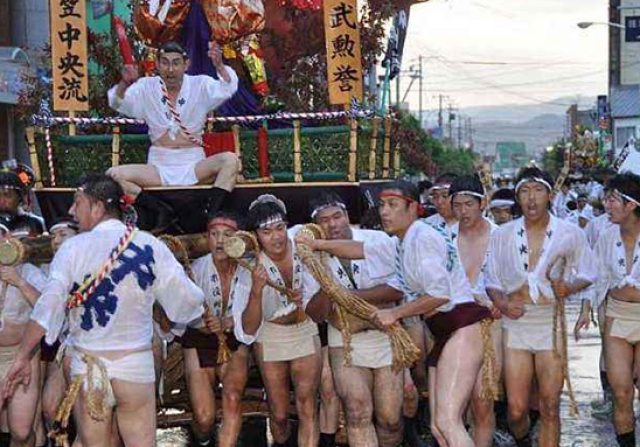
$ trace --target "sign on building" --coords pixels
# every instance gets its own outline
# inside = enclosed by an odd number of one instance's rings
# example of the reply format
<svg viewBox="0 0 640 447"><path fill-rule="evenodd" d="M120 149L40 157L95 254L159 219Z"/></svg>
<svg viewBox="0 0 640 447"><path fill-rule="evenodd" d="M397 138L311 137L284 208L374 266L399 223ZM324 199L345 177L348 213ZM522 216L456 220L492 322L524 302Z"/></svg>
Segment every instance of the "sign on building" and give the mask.
<svg viewBox="0 0 640 447"><path fill-rule="evenodd" d="M363 88L360 37L358 26L357 7L357 0L324 0L324 18L327 54L327 61L329 96L330 104L351 104L352 98L362 102Z"/></svg>
<svg viewBox="0 0 640 447"><path fill-rule="evenodd" d="M57 111L89 111L88 65L87 50L86 0L50 0L53 81L53 108Z"/></svg>

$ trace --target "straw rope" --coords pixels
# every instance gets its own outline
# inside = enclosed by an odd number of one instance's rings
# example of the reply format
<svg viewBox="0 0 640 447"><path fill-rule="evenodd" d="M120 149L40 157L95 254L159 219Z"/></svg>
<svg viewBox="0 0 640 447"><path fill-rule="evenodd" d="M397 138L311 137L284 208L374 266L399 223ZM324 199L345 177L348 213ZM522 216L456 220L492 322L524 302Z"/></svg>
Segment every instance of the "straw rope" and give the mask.
<svg viewBox="0 0 640 447"><path fill-rule="evenodd" d="M498 400L500 397L499 381L500 373L493 342L492 327L494 320L488 318L481 321L481 333L483 344L483 362L481 372L481 379L482 387L480 395L481 399L490 400Z"/></svg>
<svg viewBox="0 0 640 447"><path fill-rule="evenodd" d="M348 325L346 324L345 312L369 322L380 330L386 332L390 338L393 354L393 367L395 371L411 367L420 356L421 352L415 345L409 335L398 322L387 328L381 325L375 316L378 308L367 302L336 283L331 273L327 271L320 259L316 257L310 247L303 243L297 243L297 249L303 262L335 305L338 310L341 321L345 350L347 354L351 348L349 344L351 337ZM306 224L300 231L314 238L319 238L323 236L321 228L313 224Z"/></svg>

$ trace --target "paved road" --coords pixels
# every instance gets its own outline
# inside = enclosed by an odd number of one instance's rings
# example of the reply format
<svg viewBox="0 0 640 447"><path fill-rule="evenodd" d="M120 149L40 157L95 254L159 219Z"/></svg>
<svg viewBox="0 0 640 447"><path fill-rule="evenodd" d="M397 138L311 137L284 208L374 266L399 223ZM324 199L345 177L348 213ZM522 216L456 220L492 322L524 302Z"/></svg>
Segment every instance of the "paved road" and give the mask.
<svg viewBox="0 0 640 447"><path fill-rule="evenodd" d="M601 397L598 364L600 348L600 339L598 329L592 326L578 344L571 336L569 345L570 369L573 385L580 412L576 417L569 416L568 396L564 393L561 407L563 425L561 447L603 447L616 446L615 437L611 423L603 422L591 417L591 409L589 404L592 400ZM182 447L188 443L185 431L180 429L160 430L158 442L159 447ZM572 331L578 313L578 307L574 303L567 306L568 326Z"/></svg>

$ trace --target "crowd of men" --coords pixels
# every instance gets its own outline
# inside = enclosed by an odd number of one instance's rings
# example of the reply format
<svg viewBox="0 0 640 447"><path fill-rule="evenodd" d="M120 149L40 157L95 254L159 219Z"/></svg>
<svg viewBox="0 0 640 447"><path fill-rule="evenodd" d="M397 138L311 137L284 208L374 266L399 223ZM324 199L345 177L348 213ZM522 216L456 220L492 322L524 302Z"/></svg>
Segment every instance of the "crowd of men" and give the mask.
<svg viewBox="0 0 640 447"><path fill-rule="evenodd" d="M158 362L154 340L171 340L182 345L186 380L193 412L194 445L236 446L242 425L242 400L251 364L258 365L266 395L273 446L333 447L343 413L350 447L417 445L430 435L439 447L493 446L497 430L508 431L518 447L530 446L533 427L539 425L538 446L558 447L561 433L560 400L566 377L566 329L557 321L566 300L574 298L582 304L573 332L576 339L590 323L592 309L598 312L603 339L602 381L606 399L594 406L605 415L610 403L619 446L635 446L633 402L640 320L640 177L629 172L610 176L605 185L583 184L576 195L567 183L556 195L553 179L536 167L523 168L509 186L488 193L477 176L443 175L428 186L400 180L384 185L377 198L377 222L366 228L351 224L346 204L339 195L327 193L311 198L309 220L322 228L327 237L315 239L289 225L287 203L268 193L247 204L242 217L225 209L224 203L235 183L237 161L232 153L205 154L201 137L207 113L235 93L238 76L223 64L220 49L212 44L209 55L220 79L185 75L189 62L179 44L167 43L158 51L158 76L138 80L134 67L126 67L121 82L108 93L111 106L125 114L147 121L152 142L148 164L116 167L105 174L89 174L79 182L68 217L48 227L55 255L49 266L0 266L0 374L2 382L0 444L21 447L43 446L46 432L64 444L70 416L76 426L76 447L150 447L155 444ZM171 227L179 213L144 189L152 186L213 184L206 200L187 209L196 230L206 230L210 253L195 261L188 274L163 242L135 226L133 208L152 210L154 229ZM42 220L28 212L27 187L16 171L0 171L0 210L2 239L34 236L44 231ZM368 321L353 316L333 301L335 290L324 290L302 260L301 243L324 255L324 265L335 284L377 308ZM238 264L225 250L225 241L243 229L254 233L259 248L253 268ZM388 331L402 325L422 355L411 369L394 369L394 347ZM222 391L221 427L216 431L216 393ZM292 401L298 418L297 433L289 424ZM502 391L498 400L486 390L497 381Z"/></svg>

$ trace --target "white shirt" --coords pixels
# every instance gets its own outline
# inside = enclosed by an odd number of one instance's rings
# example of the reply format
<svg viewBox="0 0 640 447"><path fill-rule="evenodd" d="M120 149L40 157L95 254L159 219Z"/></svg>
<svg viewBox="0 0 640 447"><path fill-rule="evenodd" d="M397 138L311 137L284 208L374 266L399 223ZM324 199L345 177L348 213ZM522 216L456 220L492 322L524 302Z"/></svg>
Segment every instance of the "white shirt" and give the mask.
<svg viewBox="0 0 640 447"><path fill-rule="evenodd" d="M376 271L389 262L395 262L398 249L399 253L400 266L396 265L398 280L402 285L403 278L411 293L405 293L405 299L412 300L424 295L449 300L448 304L442 306L437 310L444 312L452 310L456 305L475 301L471 289L457 255L457 250L453 242L428 224L422 221L415 221L408 229L402 242L396 236L387 241L375 240L364 240L364 258L372 261L371 266L372 274L379 275L384 271Z"/></svg>
<svg viewBox="0 0 640 447"><path fill-rule="evenodd" d="M108 93L109 106L122 114L145 121L149 128L149 134L152 142L159 140L167 131L170 138L175 139L180 131L179 126L170 112L167 104L163 102L163 93L159 76L141 78L133 84L125 91L124 98L120 98L116 93L117 85L110 89ZM182 123L195 138L200 138L206 121L208 112L216 108L232 97L238 87L238 79L236 74L231 68L225 67L230 77L230 82L219 81L209 76L203 75L194 76L184 75L182 86L179 94L175 102L175 106Z"/></svg>
<svg viewBox="0 0 640 447"><path fill-rule="evenodd" d="M640 238L636 243L632 260L633 264L628 274L627 271L627 263L624 244L621 238L619 225L611 224L600 235L596 243L595 249L595 253L598 260L599 270L598 280L596 288L596 299L599 304L606 298L607 291L615 288L632 287L640 291Z"/></svg>
<svg viewBox="0 0 640 447"><path fill-rule="evenodd" d="M489 256L490 245L490 238L485 254L483 263L477 276L474 284L466 274L466 269L464 269L464 262L461 260L465 274L465 277L469 283L474 296L479 303L486 306L491 307L491 301L486 292L486 273ZM457 253L460 260L459 243L459 222L456 222L451 229L451 237L458 251ZM485 219L490 226L490 237L498 227L496 224L485 218Z"/></svg>
<svg viewBox="0 0 640 447"><path fill-rule="evenodd" d="M445 230L451 236L451 229L454 224L448 224L442 216L438 213L437 213L427 218L423 219L424 222L431 225Z"/></svg>
<svg viewBox="0 0 640 447"><path fill-rule="evenodd" d="M85 304L68 311L67 302L70 294L89 276L99 272L127 229L121 221L109 220L99 224L89 232L82 233L64 242L51 263L49 280L30 317L46 330L46 342L51 345L56 341L66 320L69 320L69 343L79 348L89 350L127 350L145 348L151 345L153 330L152 306L157 299L171 321L184 324L200 317L203 312L203 293L187 276L184 270L166 246L150 234L139 231L117 261L112 271L105 278Z"/></svg>
<svg viewBox="0 0 640 447"><path fill-rule="evenodd" d="M592 249L594 249L600 234L607 228L612 225L613 225L610 220L610 216L606 213L596 217L589 221L584 229L589 244Z"/></svg>
<svg viewBox="0 0 640 447"><path fill-rule="evenodd" d="M561 191L557 193L553 202L552 207L554 215L562 219L566 218L569 214L569 210L567 208L567 203L572 200L576 200L577 196L574 191L569 190L566 194Z"/></svg>
<svg viewBox="0 0 640 447"><path fill-rule="evenodd" d="M9 322L15 324L27 324L33 308L18 288L7 284L5 297L1 298L3 300L0 317L0 327L4 326L4 322ZM26 263L17 266L17 273L34 288L41 292L44 290L47 278L42 271L31 264ZM4 288L5 284L0 281L0 288Z"/></svg>
<svg viewBox="0 0 640 447"><path fill-rule="evenodd" d="M232 310L234 321L234 332L237 340L248 345L256 341L259 337L264 321L269 322L298 311L298 307L293 303L289 301L286 295L267 285L263 288L262 297L262 320L258 329L254 335L250 335L245 332L242 322L242 315L248 304L252 285L251 274L245 270L245 274L240 275L239 286L236 290ZM295 243L291 240L293 256L293 278L291 288L295 290L302 290L303 297L307 287L317 287L311 273L307 271L297 253ZM275 263L262 251L260 257L260 262L265 268L269 277L274 283L284 286L285 282Z"/></svg>
<svg viewBox="0 0 640 447"><path fill-rule="evenodd" d="M559 267L558 259L565 256L568 264L564 270L565 280L579 279L595 283L597 274L597 265L584 233L578 226L551 215L544 244L536 268L532 271L528 272L524 265L528 263L527 233L524 229L524 216L499 227L492 235L490 246L488 267L486 276L487 288L497 290L507 295L519 290L528 283L529 294L535 305L541 292L547 299L555 299L547 273L548 266ZM552 271L553 278L558 273Z"/></svg>

